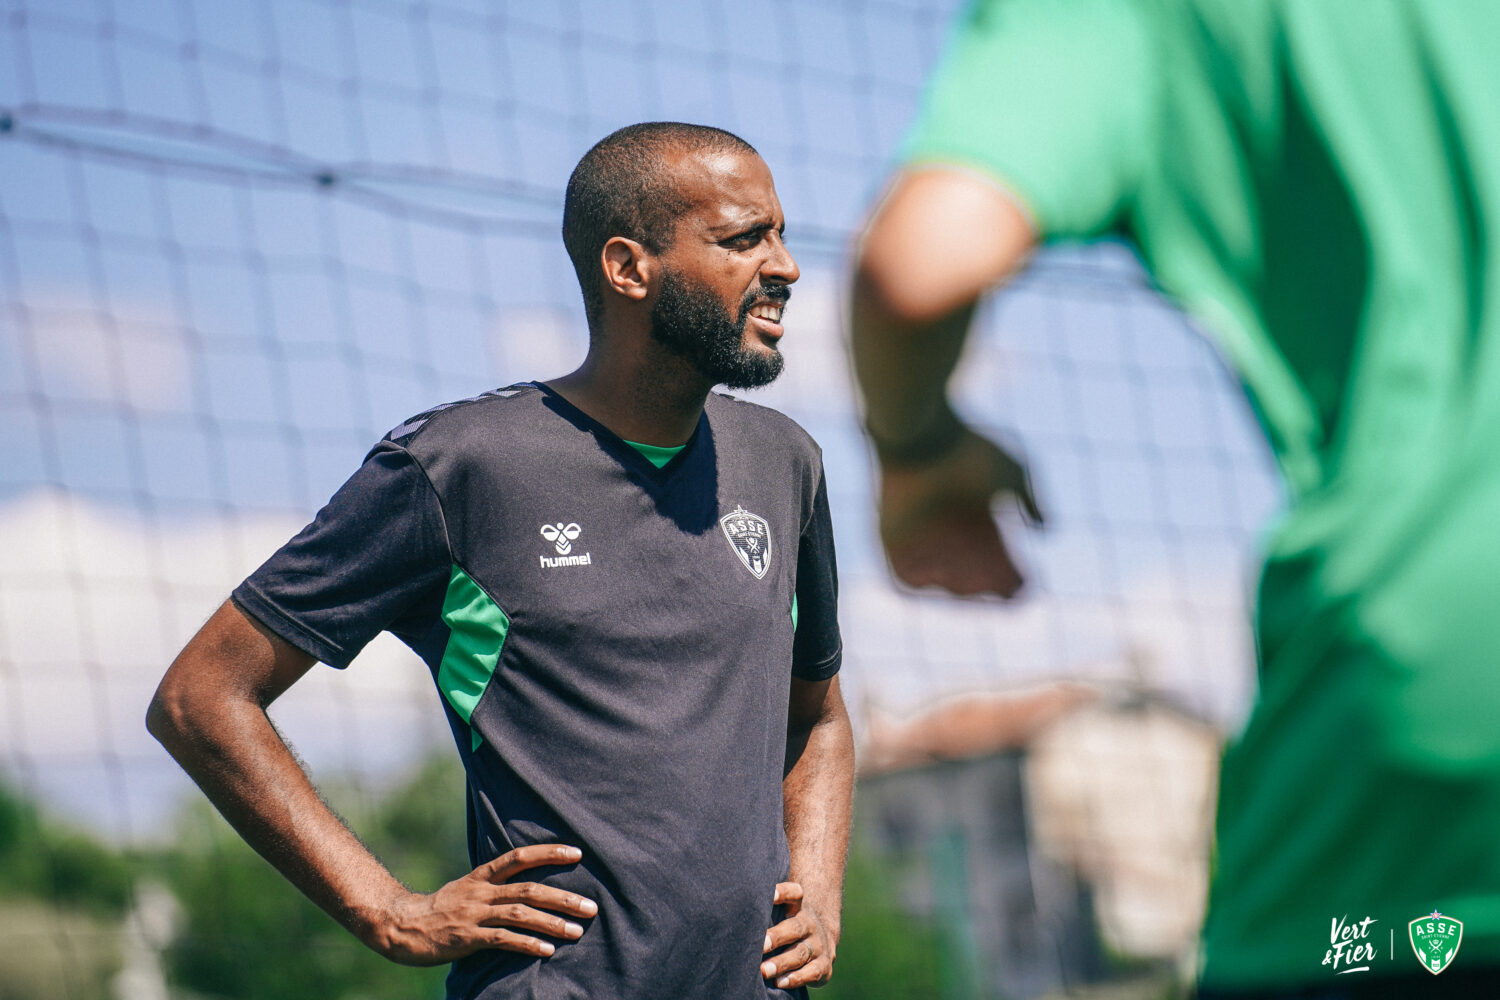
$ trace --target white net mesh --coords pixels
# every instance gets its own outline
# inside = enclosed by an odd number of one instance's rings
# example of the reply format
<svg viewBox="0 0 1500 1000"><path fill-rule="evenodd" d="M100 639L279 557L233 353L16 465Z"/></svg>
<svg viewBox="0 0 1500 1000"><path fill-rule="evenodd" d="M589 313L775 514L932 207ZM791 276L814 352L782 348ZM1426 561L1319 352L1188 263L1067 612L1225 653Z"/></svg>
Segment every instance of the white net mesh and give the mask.
<svg viewBox="0 0 1500 1000"><path fill-rule="evenodd" d="M715 0L645 5L378 0L0 0L0 412L6 443L0 469L0 767L21 793L118 842L166 838L188 782L143 731L143 708L165 665L231 587L308 519L384 431L433 403L570 370L586 346L577 288L557 234L563 182L582 151L613 127L649 118L712 122L745 135L772 165L804 276L790 304L787 375L753 397L791 413L824 445L839 544L847 688L863 734L871 712L903 717L948 695L1072 677L1153 692L1208 721L1231 726L1248 697L1245 541L1277 500L1269 463L1238 391L1205 342L1153 294L1128 253L1112 246L1049 253L985 313L958 388L964 410L1029 453L1050 527L1020 545L1034 583L1026 600L1007 606L899 594L889 584L874 540L867 461L838 332L847 249L946 33L950 4L892 0L738 5ZM378 782L449 738L424 669L393 641L379 640L346 676L320 670L277 705L278 722L316 770Z"/></svg>

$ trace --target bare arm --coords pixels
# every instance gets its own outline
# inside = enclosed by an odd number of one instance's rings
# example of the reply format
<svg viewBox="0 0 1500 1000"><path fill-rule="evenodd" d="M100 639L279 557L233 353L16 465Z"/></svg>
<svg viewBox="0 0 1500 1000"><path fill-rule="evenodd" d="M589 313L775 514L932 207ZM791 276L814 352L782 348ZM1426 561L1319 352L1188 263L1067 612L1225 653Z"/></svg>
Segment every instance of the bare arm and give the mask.
<svg viewBox="0 0 1500 1000"><path fill-rule="evenodd" d="M148 709L147 726L248 843L304 893L372 949L402 964L439 964L483 948L499 948L543 956L553 954L554 944L529 935L539 933L567 941L582 935L580 926L537 907L581 917L593 916L593 902L540 884L507 881L526 870L543 865L572 864L581 858L577 848L561 845L533 845L510 852L428 895L405 888L327 807L266 715L265 709L307 672L314 661L226 601L169 667Z"/></svg>
<svg viewBox="0 0 1500 1000"><path fill-rule="evenodd" d="M1021 463L959 422L948 402L945 385L958 363L979 296L1023 265L1036 240L1031 223L1013 199L989 180L951 168L928 168L899 174L868 224L859 246L853 287L851 349L856 378L864 396L866 424L880 463L880 524L882 540L896 577L914 586L934 584L962 594L993 592L1010 597L1022 582L990 515L990 503L997 494L1015 494L1030 517L1041 520Z"/></svg>
<svg viewBox="0 0 1500 1000"><path fill-rule="evenodd" d="M784 815L791 860L790 882L778 884L775 902L786 906L787 918L768 931L764 951L771 956L763 963L762 974L784 989L827 983L831 975L839 938L842 895L852 805L854 762L852 730L836 677L824 682L792 681L785 776L783 782Z"/></svg>

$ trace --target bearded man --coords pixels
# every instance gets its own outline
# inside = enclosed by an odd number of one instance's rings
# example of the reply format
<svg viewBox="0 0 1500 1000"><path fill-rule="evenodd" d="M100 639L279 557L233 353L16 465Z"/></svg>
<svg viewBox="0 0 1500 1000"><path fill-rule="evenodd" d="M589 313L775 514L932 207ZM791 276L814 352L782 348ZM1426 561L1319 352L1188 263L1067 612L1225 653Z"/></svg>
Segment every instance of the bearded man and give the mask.
<svg viewBox="0 0 1500 1000"><path fill-rule="evenodd" d="M513 386L425 412L389 433L312 523L241 584L171 665L153 701L147 724L243 836L301 890L378 953L407 964L453 963L447 995L466 998L661 997L767 998L801 995L830 976L837 939L852 786L852 739L836 676L841 662L831 524L819 448L784 415L711 390L763 386L781 372L782 314L799 269L783 243L784 219L768 167L746 142L718 128L651 122L613 132L585 154L568 183L562 233L583 291L591 342L582 367L562 378ZM327 808L264 712L318 660L342 668L382 629L404 640L430 668L467 774L471 872L428 894L405 888Z"/></svg>

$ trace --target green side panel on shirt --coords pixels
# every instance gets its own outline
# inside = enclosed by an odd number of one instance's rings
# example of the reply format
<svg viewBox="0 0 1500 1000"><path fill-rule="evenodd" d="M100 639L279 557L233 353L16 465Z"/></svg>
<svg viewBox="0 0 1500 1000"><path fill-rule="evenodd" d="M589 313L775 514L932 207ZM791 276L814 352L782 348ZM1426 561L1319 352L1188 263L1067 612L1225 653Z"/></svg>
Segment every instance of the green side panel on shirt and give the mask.
<svg viewBox="0 0 1500 1000"><path fill-rule="evenodd" d="M668 447L651 445L632 441L626 441L631 447L635 449L651 462L659 469L663 467L682 451L685 445Z"/></svg>
<svg viewBox="0 0 1500 1000"><path fill-rule="evenodd" d="M791 608L791 618L793 630L795 633L797 627L798 617L798 609L797 598L794 592Z"/></svg>
<svg viewBox="0 0 1500 1000"><path fill-rule="evenodd" d="M450 635L438 672L438 683L442 694L460 717L471 726L472 747L476 749L482 741L477 731L472 731L472 714L496 670L510 625L509 616L456 564L452 570L441 616L450 629Z"/></svg>

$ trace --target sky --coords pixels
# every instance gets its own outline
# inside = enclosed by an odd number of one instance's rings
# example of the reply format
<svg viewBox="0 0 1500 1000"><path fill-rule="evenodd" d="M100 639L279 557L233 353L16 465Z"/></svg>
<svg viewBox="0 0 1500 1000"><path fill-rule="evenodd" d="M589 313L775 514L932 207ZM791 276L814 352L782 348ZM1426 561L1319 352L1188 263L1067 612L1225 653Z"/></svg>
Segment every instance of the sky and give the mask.
<svg viewBox="0 0 1500 1000"><path fill-rule="evenodd" d="M787 312L786 375L751 398L790 412L824 447L840 559L847 690L858 722L875 710L905 716L956 692L1005 690L1067 676L1145 686L1228 729L1243 715L1251 687L1243 618L1256 531L1280 501L1268 457L1239 390L1208 341L1150 289L1128 249L1114 244L1053 250L984 309L954 393L965 414L1030 456L1049 527L1016 533L1033 585L1018 603L960 602L894 590L875 542L868 456L860 436L841 332L849 244L884 179L948 29L950 3L515 3L373 0L0 0L0 417L7 427L0 504L0 768L68 815L124 839L159 835L187 784L140 724L148 697L167 662L234 585L307 520L385 431L429 406L514 381L562 375L581 360L586 341L575 281L557 235L562 187L576 159L604 133L635 120L672 119L715 123L746 136L771 164L803 275ZM426 670L397 643L380 639L346 673L319 669L272 712L315 770L387 780L409 759L449 739Z"/></svg>

